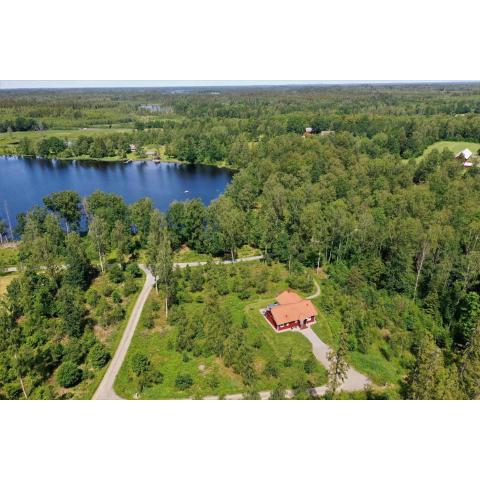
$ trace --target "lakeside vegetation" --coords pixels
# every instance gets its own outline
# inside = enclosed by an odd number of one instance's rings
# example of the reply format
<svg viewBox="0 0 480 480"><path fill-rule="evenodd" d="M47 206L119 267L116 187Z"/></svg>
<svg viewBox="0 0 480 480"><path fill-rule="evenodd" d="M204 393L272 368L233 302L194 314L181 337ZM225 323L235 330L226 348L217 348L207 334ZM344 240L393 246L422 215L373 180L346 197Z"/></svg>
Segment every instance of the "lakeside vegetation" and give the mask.
<svg viewBox="0 0 480 480"><path fill-rule="evenodd" d="M161 215L147 198L127 207L119 196L97 192L87 198L88 234L76 237L82 208L74 193L64 193L19 219L19 264L25 269L8 287L0 308L0 395L5 398L22 398L22 381L29 397L82 396L87 390L89 347L109 348L96 326L102 316L86 297L96 283L127 272L143 257L158 281L144 313L152 327L143 318L118 381L117 390L129 398L189 397L243 391L253 398L260 389L289 388L302 376L303 386L326 377L317 363L315 373L300 372L311 351L300 336L270 332L258 313L288 281L292 287L304 291L313 271L321 268L328 276L321 281L322 295L314 300L320 313L314 331L333 348L346 348L348 361L378 384L386 398L436 399L477 398L480 394L480 167L465 168L454 157L456 147L480 144L480 91L477 85L397 86L223 90L214 96L205 91L176 94L157 90L137 92L66 92L0 94L0 103L8 96L0 121L31 117L53 129L128 123L133 130L104 136L117 148L127 142L164 147L164 153L183 161L228 165L238 170L224 195L207 207L197 200L174 203ZM173 260L182 259L237 258L242 248L265 255L265 264L247 267L211 266L188 272L173 272ZM91 277L69 281L70 269L57 266L78 264L94 269ZM74 312L65 311L66 284L75 287ZM273 358L280 364L278 378L264 374L266 363ZM114 324L121 325L130 301L120 290L120 305L124 312ZM281 367L288 348L294 349L295 367ZM138 108L147 102L169 108L156 113ZM70 343L83 345L85 356L70 356ZM58 385L67 373L77 387ZM263 272L252 284L248 280L258 268ZM230 342L241 355L229 358ZM69 254L88 261L67 261ZM253 345L258 335L263 343L259 349ZM306 127L312 127L313 134L303 135Z"/></svg>

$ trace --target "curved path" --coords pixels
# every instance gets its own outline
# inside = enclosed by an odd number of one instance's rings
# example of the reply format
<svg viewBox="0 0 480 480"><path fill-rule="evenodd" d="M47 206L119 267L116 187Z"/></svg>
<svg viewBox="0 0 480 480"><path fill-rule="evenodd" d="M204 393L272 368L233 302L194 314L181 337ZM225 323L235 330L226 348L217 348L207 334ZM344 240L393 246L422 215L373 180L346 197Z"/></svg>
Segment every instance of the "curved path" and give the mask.
<svg viewBox="0 0 480 480"><path fill-rule="evenodd" d="M322 341L313 330L310 328L295 330L295 332L301 333L309 340L312 345L312 353L321 364L329 371L330 363L328 359L328 354L331 350L329 346ZM349 367L345 381L339 386L338 391L356 391L363 390L372 383L367 377L351 367ZM328 385L322 385L322 386L310 388L309 393L313 396L319 397L325 395L328 390ZM317 281L313 279L316 289L315 293L306 298L311 300L318 297L321 293L320 286ZM245 398L241 393L228 395L224 397L227 400L241 400ZM268 400L271 395L271 391L263 391L258 393L261 400ZM295 393L293 390L285 390L285 397L290 399L294 397ZM203 398L207 400L218 400L219 396L212 396Z"/></svg>
<svg viewBox="0 0 480 480"><path fill-rule="evenodd" d="M136 328L140 319L141 313L152 288L155 284L155 280L148 269L143 264L139 267L145 272L146 276L145 283L137 299L120 342L115 353L101 382L92 398L94 400L120 400L123 399L114 392L114 383L117 376L124 361ZM174 267L181 268L198 266L207 264L207 262L187 262L185 263L174 263ZM263 256L256 256L239 259L234 263L249 261L260 260ZM214 262L228 264L233 262L230 260L225 261L220 261Z"/></svg>
<svg viewBox="0 0 480 480"><path fill-rule="evenodd" d="M119 344L112 360L110 363L106 372L92 399L97 400L120 400L121 398L115 392L113 386L117 375L123 363L136 328L140 319L141 313L151 290L155 283L154 278L144 265L139 265L146 275L146 279L143 287L137 299Z"/></svg>

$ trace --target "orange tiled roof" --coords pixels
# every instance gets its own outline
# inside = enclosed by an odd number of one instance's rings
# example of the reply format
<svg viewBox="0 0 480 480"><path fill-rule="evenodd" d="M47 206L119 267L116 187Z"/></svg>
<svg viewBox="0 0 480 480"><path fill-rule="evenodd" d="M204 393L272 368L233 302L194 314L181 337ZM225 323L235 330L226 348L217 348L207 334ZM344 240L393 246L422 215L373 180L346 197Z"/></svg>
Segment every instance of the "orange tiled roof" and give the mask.
<svg viewBox="0 0 480 480"><path fill-rule="evenodd" d="M296 293L290 289L288 289L281 293L276 297L276 301L281 305L295 303L301 302L303 299Z"/></svg>
<svg viewBox="0 0 480 480"><path fill-rule="evenodd" d="M290 290L286 290L277 296L278 305L273 306L270 310L274 320L277 325L303 320L318 315L315 307L311 301L302 299L298 294Z"/></svg>

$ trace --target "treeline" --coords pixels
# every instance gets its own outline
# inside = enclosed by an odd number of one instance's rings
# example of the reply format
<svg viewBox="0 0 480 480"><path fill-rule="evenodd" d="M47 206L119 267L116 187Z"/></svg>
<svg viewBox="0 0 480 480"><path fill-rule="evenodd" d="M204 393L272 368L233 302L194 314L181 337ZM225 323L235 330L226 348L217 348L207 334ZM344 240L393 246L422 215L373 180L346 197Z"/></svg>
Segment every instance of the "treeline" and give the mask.
<svg viewBox="0 0 480 480"><path fill-rule="evenodd" d="M127 154L131 152L131 142L137 141L138 136L126 134L110 134L112 135L94 136L83 135L74 140L64 139L54 136L44 138L37 141L36 142L28 138L20 138L17 148L18 155L33 156L39 156L45 158L57 157L66 158L74 158L85 157L97 159L112 157L126 158ZM138 153L142 153L140 142L137 148Z"/></svg>
<svg viewBox="0 0 480 480"><path fill-rule="evenodd" d="M48 128L46 124L41 121L31 118L18 117L13 120L6 120L0 121L0 133L7 132L37 131L45 130Z"/></svg>

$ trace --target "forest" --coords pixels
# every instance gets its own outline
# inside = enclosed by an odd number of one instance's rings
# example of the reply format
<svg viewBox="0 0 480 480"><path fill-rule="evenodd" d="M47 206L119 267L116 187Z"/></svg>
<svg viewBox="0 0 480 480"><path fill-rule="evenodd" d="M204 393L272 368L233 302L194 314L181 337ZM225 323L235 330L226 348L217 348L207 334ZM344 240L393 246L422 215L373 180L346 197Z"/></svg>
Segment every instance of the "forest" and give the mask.
<svg viewBox="0 0 480 480"><path fill-rule="evenodd" d="M423 151L438 140L480 142L480 89L477 84L427 85L193 90L179 93L161 90L61 91L0 92L0 123L9 133L42 128L65 130L102 126L107 131L94 139L82 134L68 144L60 135L37 141L18 140L17 154L67 157L125 155L129 144L161 146L170 157L189 162L228 165L236 172L226 192L208 206L197 200L173 203L166 212L159 212L148 198L127 206L120 196L98 191L83 199L74 191L51 193L42 203L19 217L18 276L9 284L0 304L0 397L13 398L87 398L109 360L119 331L143 278L137 263L146 262L155 276L167 321L178 334L169 347L186 355L214 356L236 371L250 397L265 376L255 361L255 339L242 331L242 317L232 323L222 299L234 291L237 298L268 278L264 293L276 282L269 269L284 268L283 282L305 292L313 276L322 273L322 293L317 302L323 320L315 328L333 347L345 349L350 363L373 379L379 390L360 394L361 398L476 399L480 394L480 167L465 168L450 149ZM235 259L245 244L262 252L264 273L245 274L211 266L198 273L173 270L173 256L183 248L212 257ZM136 356L134 369L139 391L161 385L167 373L144 357ZM325 372L310 370L277 386L277 390L308 385ZM193 293L207 289L201 314L188 314ZM188 391L192 378L179 376L178 390ZM109 126L131 128L128 133L108 133ZM158 110L141 108L145 104L165 107ZM0 234L8 235L5 221Z"/></svg>

